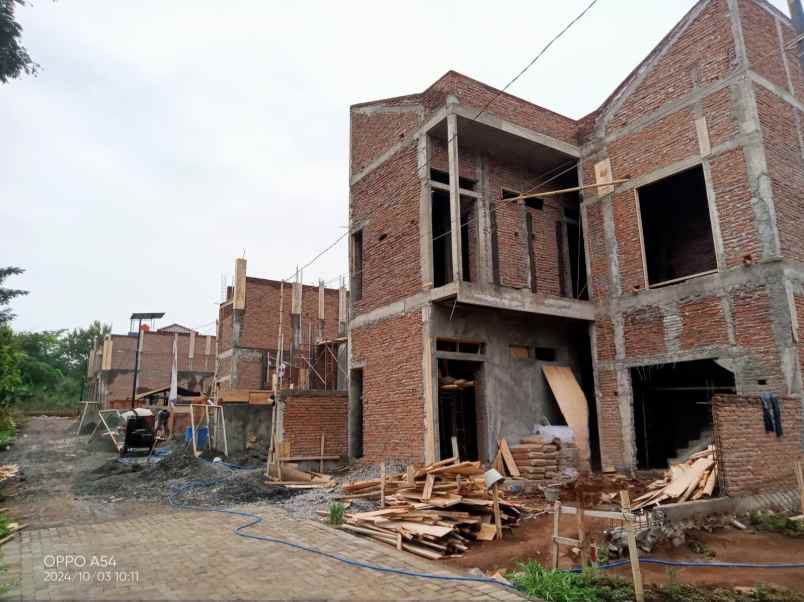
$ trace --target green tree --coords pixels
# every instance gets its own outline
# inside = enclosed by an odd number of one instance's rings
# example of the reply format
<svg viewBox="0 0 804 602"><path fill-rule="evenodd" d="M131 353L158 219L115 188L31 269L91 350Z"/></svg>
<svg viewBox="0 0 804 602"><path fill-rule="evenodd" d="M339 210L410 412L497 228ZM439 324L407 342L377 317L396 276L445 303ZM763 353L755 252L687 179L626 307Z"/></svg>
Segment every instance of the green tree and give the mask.
<svg viewBox="0 0 804 602"><path fill-rule="evenodd" d="M20 366L23 353L17 348L14 334L10 327L6 324L0 323L0 406L6 406L15 401L20 389L22 382L21 371Z"/></svg>
<svg viewBox="0 0 804 602"><path fill-rule="evenodd" d="M21 274L24 270L16 267L0 268L0 405L6 406L14 401L19 393L22 382L21 363L23 358L23 354L18 347L15 336L8 323L15 316L7 306L12 299L27 294L27 291L2 287L3 283L9 276ZM0 45L0 55L2 47Z"/></svg>
<svg viewBox="0 0 804 602"><path fill-rule="evenodd" d="M11 300L19 296L25 295L29 292L22 290L2 287L3 283L9 276L22 274L25 271L19 267L10 267L0 268L0 324L10 321L15 317L9 308L2 307L9 304Z"/></svg>
<svg viewBox="0 0 804 602"><path fill-rule="evenodd" d="M62 360L64 364L65 372L82 379L85 373L88 354L106 335L111 333L111 325L95 320L88 327L75 329L66 334L60 339Z"/></svg>
<svg viewBox="0 0 804 602"><path fill-rule="evenodd" d="M26 50L21 44L20 40L23 29L15 19L15 5L25 6L24 0L0 0L0 83L5 83L20 76L22 73L35 74L39 67L31 58Z"/></svg>

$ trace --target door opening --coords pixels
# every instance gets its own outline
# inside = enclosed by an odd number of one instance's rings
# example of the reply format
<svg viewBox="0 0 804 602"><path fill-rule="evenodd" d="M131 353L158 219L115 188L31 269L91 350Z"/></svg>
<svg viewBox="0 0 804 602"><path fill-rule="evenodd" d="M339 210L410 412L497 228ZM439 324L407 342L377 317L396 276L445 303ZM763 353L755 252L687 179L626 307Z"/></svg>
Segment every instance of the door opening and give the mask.
<svg viewBox="0 0 804 602"><path fill-rule="evenodd" d="M439 359L439 368L438 417L439 421L439 446L441 458L453 457L452 437L456 437L461 460L479 460L479 423L482 414L479 410L480 403L479 394L482 363L478 362Z"/></svg>

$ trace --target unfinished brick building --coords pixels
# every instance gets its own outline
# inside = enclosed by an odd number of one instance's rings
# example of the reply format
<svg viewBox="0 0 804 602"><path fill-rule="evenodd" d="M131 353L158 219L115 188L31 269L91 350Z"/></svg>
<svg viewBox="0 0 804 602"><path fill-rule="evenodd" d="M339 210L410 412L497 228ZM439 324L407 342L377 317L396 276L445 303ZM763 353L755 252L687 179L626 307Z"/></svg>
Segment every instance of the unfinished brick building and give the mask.
<svg viewBox="0 0 804 602"><path fill-rule="evenodd" d="M217 364L215 381L217 390L236 389L270 389L280 348L280 312L282 317L282 345L285 368L282 385L308 389L346 389L345 335L346 325L347 296L345 288L332 289L246 276L246 259L236 259L234 286L227 288L227 298L219 307ZM340 377L337 359L341 353Z"/></svg>
<svg viewBox="0 0 804 602"><path fill-rule="evenodd" d="M170 385L174 336L177 341L178 362L177 367L179 387L199 393L208 392L212 387L215 365L216 336L202 335L191 329L174 324L163 329L143 332L137 381L137 394ZM88 399L104 402L131 399L134 373L135 356L137 352L137 332L122 335L110 334L89 354L87 371Z"/></svg>
<svg viewBox="0 0 804 602"><path fill-rule="evenodd" d="M765 391L800 400L802 361L799 313L804 311L804 128L804 79L794 43L796 33L789 19L763 0L700 0L594 114L575 121L450 71L422 93L355 105L351 108L350 241L351 284L349 441L351 454L374 460L390 457L429 461L451 455L450 438L457 435L462 457L490 459L498 437L516 439L544 420L562 420L541 367L556 364L570 367L587 396L593 464L620 468L665 466L670 458L710 436L714 393L752 395ZM457 380L471 386L444 387Z"/></svg>

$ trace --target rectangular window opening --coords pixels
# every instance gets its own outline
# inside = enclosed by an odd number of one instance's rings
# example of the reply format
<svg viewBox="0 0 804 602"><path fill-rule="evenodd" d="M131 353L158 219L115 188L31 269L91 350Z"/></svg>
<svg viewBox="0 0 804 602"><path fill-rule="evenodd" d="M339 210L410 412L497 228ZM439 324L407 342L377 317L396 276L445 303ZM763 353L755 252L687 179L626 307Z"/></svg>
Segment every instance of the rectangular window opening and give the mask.
<svg viewBox="0 0 804 602"><path fill-rule="evenodd" d="M440 337L436 339L436 351L457 352L471 354L482 354L484 351L484 343L480 341L445 338Z"/></svg>
<svg viewBox="0 0 804 602"><path fill-rule="evenodd" d="M656 286L713 271L717 268L713 236L710 220L704 172L700 165L690 169L639 188L637 192L648 286Z"/></svg>
<svg viewBox="0 0 804 602"><path fill-rule="evenodd" d="M534 358L539 361L552 362L556 361L556 351L554 348L540 347L534 347Z"/></svg>
<svg viewBox="0 0 804 602"><path fill-rule="evenodd" d="M451 225L449 192L433 190L431 198L432 212L432 231L433 283L434 287L439 287L447 284L453 280L451 241Z"/></svg>
<svg viewBox="0 0 804 602"><path fill-rule="evenodd" d="M363 257L363 231L360 230L352 234L352 274L351 293L353 301L359 301L363 295L363 270L364 266Z"/></svg>
<svg viewBox="0 0 804 602"><path fill-rule="evenodd" d="M511 344L509 346L511 357L515 359L530 359L530 351L528 346L523 345Z"/></svg>
<svg viewBox="0 0 804 602"><path fill-rule="evenodd" d="M476 204L474 199L470 197L461 196L460 200L461 206L461 217L460 221L461 237L462 275L463 280L469 282L473 280L475 264L477 256L477 245L478 241L477 232L477 223Z"/></svg>
<svg viewBox="0 0 804 602"><path fill-rule="evenodd" d="M449 173L447 171L431 168L430 173L430 179L435 182L448 185L450 181ZM473 191L476 189L477 184L477 180L464 177L459 177L459 186L461 189Z"/></svg>

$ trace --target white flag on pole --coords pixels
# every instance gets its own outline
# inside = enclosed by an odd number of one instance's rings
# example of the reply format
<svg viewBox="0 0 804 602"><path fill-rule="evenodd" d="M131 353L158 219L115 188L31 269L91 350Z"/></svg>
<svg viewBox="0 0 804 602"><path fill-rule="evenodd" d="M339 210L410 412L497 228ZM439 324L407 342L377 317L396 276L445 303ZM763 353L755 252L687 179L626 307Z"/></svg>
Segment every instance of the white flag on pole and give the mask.
<svg viewBox="0 0 804 602"><path fill-rule="evenodd" d="M174 334L172 354L171 375L169 398L170 405L175 407L178 398L177 371L177 335Z"/></svg>

